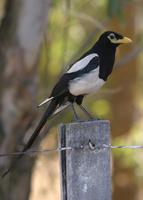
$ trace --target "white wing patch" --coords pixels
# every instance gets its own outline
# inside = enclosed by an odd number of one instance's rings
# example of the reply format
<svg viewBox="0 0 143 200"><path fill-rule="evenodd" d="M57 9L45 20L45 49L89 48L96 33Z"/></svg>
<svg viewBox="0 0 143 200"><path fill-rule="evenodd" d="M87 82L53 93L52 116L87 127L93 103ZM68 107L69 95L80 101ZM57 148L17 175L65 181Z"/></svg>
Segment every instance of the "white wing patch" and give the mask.
<svg viewBox="0 0 143 200"><path fill-rule="evenodd" d="M75 72L84 68L84 66L85 68L87 64L88 66L88 64L94 57L98 57L98 54L94 53L91 54L85 57L73 64L71 68L66 72L69 73Z"/></svg>
<svg viewBox="0 0 143 200"><path fill-rule="evenodd" d="M70 81L69 85L69 89L70 93L76 96L86 94L96 93L105 82L104 80L99 78L99 67L97 67L97 68L88 73L83 75L83 76L76 78Z"/></svg>

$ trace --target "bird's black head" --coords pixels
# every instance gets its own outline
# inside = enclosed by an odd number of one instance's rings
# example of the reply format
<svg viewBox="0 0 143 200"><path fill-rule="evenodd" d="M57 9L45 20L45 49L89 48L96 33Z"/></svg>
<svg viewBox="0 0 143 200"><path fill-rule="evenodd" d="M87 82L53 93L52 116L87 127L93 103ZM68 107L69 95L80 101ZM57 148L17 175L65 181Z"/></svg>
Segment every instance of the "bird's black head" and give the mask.
<svg viewBox="0 0 143 200"><path fill-rule="evenodd" d="M116 47L120 45L121 44L131 43L133 41L129 38L125 37L120 34L113 31L107 31L103 33L99 38L98 42L100 42L100 44L105 45Z"/></svg>

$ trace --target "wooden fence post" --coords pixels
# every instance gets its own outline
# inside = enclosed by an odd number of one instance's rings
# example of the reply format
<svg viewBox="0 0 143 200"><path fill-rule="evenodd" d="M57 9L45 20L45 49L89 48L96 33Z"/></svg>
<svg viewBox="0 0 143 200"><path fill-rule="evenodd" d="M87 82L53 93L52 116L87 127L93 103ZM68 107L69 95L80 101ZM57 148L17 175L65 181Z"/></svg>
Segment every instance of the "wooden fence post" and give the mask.
<svg viewBox="0 0 143 200"><path fill-rule="evenodd" d="M106 148L98 148L104 144L110 144L110 125L109 121L105 120L94 120L96 121L77 122L66 124L60 125L60 147L72 147L72 150L61 151L60 155L61 157L61 174L62 196L62 200L111 200L111 186L110 163L110 149Z"/></svg>

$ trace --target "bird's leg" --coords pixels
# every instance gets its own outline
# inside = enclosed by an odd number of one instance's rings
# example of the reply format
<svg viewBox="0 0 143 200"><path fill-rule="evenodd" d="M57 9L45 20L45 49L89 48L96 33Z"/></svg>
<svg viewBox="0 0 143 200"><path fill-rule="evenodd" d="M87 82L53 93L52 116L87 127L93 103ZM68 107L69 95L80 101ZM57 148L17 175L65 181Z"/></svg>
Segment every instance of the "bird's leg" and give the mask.
<svg viewBox="0 0 143 200"><path fill-rule="evenodd" d="M94 119L91 114L87 111L83 105L79 105L80 109L86 114L84 115L87 115L89 119L93 120Z"/></svg>
<svg viewBox="0 0 143 200"><path fill-rule="evenodd" d="M94 117L87 111L83 105L79 105L79 106L81 109L89 118L91 120L95 119L96 120L100 120L100 118L96 117Z"/></svg>
<svg viewBox="0 0 143 200"><path fill-rule="evenodd" d="M79 121L79 118L74 107L73 103L71 103L71 107L73 112L74 118L75 121Z"/></svg>

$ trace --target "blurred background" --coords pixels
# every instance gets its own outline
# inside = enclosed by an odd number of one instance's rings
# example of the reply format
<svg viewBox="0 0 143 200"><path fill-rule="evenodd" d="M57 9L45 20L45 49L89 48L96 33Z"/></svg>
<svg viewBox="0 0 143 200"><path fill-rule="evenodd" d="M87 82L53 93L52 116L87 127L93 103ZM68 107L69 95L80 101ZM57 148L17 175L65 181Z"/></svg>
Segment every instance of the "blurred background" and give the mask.
<svg viewBox="0 0 143 200"><path fill-rule="evenodd" d="M37 110L36 106L45 98L49 95L52 88L59 77L68 67L69 63L75 60L85 51L93 45L101 33L106 30L113 30L121 33L126 36L130 37L133 41L132 45L123 45L118 49L114 71L109 79L107 84L95 96L85 98L84 103L94 115L104 119L109 119L111 123L112 144L117 145L143 145L143 40L143 0L137 0L61 0L0 0L0 78L1 82L0 87L0 153L13 152L17 150L21 150L23 146L28 140L39 120L45 108ZM59 157L58 153L54 153L47 154L42 154L29 156L25 156L18 164L15 170L4 179L0 181L0 200L45 200L60 199L60 180ZM112 150L113 160L113 200L143 200L143 150L116 149ZM70 122L73 117L70 111L66 110L54 119L49 121L37 140L33 146L33 149L49 149L57 146L58 130L58 125L63 122ZM0 157L0 170L1 172L9 166L13 157ZM79 114L83 118L82 113Z"/></svg>

